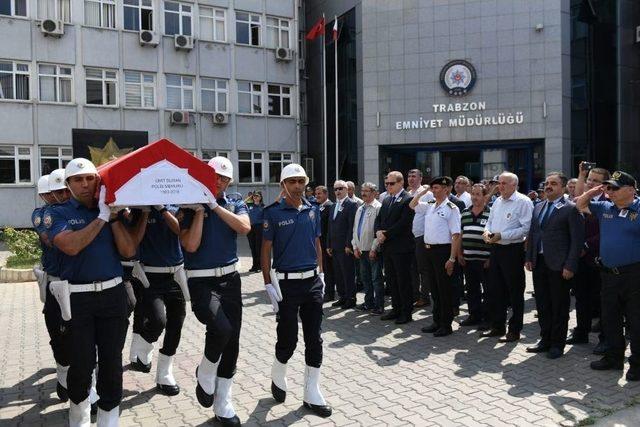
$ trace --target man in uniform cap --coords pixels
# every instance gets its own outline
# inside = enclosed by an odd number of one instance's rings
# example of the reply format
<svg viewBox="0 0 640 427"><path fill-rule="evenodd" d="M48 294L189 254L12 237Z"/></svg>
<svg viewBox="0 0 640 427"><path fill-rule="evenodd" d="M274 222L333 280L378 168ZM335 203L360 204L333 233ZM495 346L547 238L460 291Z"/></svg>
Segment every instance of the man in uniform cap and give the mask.
<svg viewBox="0 0 640 427"><path fill-rule="evenodd" d="M629 381L640 381L640 304L640 289L638 285L640 277L640 200L636 196L636 180L630 174L617 170L604 183L589 190L575 200L577 208L584 213L591 213L597 217L600 225L600 263L602 274L602 310L601 315L603 331L607 341L608 347L602 359L591 363L591 368L597 370L623 370L626 343L623 331L623 324L625 317L630 339L631 354L628 360L630 367L625 377ZM604 189L609 197L609 201L593 201L592 198L598 195Z"/></svg>
<svg viewBox="0 0 640 427"><path fill-rule="evenodd" d="M304 187L309 183L306 173L300 165L290 163L282 170L280 181L283 197L264 210L264 228L261 258L264 283L274 311L277 315L277 340L271 374L272 380L271 388L274 399L279 402L284 402L287 390L287 363L295 351L298 334L298 315L302 324L305 346L304 406L322 417L329 417L333 411L327 404L319 388L320 369L323 354L321 332L324 279L322 269L322 250L320 242L321 227L319 210L303 198ZM271 262L271 253L273 252L273 272Z"/></svg>
<svg viewBox="0 0 640 427"><path fill-rule="evenodd" d="M432 325L421 329L426 333L433 333L436 338L452 334L453 309L452 276L459 248L460 226L461 221L460 212L457 206L448 199L449 189L453 182L450 177L443 176L434 178L428 186L423 186L410 203L410 207L417 212L424 213L424 243L426 250L426 263L427 279L431 285L432 295L434 301ZM434 198L425 202L420 202L421 197L431 189Z"/></svg>

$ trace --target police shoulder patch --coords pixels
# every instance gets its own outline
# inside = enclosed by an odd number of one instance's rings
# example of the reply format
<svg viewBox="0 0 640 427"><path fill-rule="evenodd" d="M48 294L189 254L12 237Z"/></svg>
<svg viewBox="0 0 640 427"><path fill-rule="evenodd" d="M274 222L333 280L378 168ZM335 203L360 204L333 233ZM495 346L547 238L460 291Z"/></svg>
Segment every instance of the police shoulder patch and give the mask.
<svg viewBox="0 0 640 427"><path fill-rule="evenodd" d="M42 220L42 219L39 215L35 217L33 223L34 221L34 226L37 227L41 224Z"/></svg>
<svg viewBox="0 0 640 427"><path fill-rule="evenodd" d="M268 219L264 219L263 222L263 228L266 229L269 227L269 221Z"/></svg>
<svg viewBox="0 0 640 427"><path fill-rule="evenodd" d="M46 228L50 228L52 224L52 218L50 214L48 213L46 213L43 218L43 222Z"/></svg>

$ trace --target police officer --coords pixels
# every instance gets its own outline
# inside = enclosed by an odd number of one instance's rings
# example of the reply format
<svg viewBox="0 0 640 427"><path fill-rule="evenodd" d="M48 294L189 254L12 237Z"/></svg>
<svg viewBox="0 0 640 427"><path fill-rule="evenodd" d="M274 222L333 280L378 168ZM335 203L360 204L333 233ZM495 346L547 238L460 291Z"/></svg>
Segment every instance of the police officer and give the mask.
<svg viewBox="0 0 640 427"><path fill-rule="evenodd" d="M600 225L600 262L602 274L601 307L602 328L609 346L602 359L591 363L591 368L595 370L623 370L626 343L623 333L623 318L626 318L626 323L630 337L631 354L629 358L630 368L625 376L628 381L640 381L640 292L638 285L640 278L640 199L635 197L636 187L636 180L628 173L617 171L604 184L592 188L576 199L576 208L585 213L591 213L597 217ZM605 189L609 201L592 201L594 197Z"/></svg>
<svg viewBox="0 0 640 427"><path fill-rule="evenodd" d="M410 203L410 207L418 213L424 213L424 237L427 279L431 286L434 301L432 325L421 328L422 332L431 333L436 337L446 336L452 333L453 310L452 297L452 276L458 252L460 248L461 216L460 211L456 205L448 199L449 189L454 181L448 175L432 179L430 186L423 186ZM430 190L432 191L434 198L426 202L420 202L421 198Z"/></svg>
<svg viewBox="0 0 640 427"><path fill-rule="evenodd" d="M43 311L45 322L50 338L50 343L56 364L56 372L57 380L56 391L60 400L64 402L68 401L67 384L67 374L69 367L70 354L69 349L70 329L68 323L62 319L60 309L49 289L48 284L50 280L58 280L60 266L58 260L57 250L51 244L43 219L44 214L47 208L57 202L50 189L49 180L49 175L44 175L38 180L37 187L39 197L44 201L45 205L34 210L31 217L34 228L39 237L42 251L41 262L42 269L34 268L40 290L40 297L44 305Z"/></svg>
<svg viewBox="0 0 640 427"><path fill-rule="evenodd" d="M185 299L180 283L186 292L187 281L184 272L183 256L179 241L180 227L175 214L178 210L176 205L160 206L153 207L146 217L144 236L140 245L140 259L150 286L143 291L141 304L143 308L145 321L136 348L136 364L142 364L150 370L154 344L165 330L163 345L159 352L156 374L157 388L164 394L170 396L177 395L180 390L172 373L173 359L181 337L181 332L185 317Z"/></svg>
<svg viewBox="0 0 640 427"><path fill-rule="evenodd" d="M90 421L90 407L89 394L97 351L98 359L97 388L99 396L97 425L117 425L119 416L119 404L122 398L122 353L128 324L127 315L127 294L122 282L122 269L119 256L131 257L135 252L135 247L124 226L112 214L105 202L106 189L101 186L99 199L96 204L95 196L100 180L95 166L84 158L75 158L65 167L65 181L73 197L68 202L51 207L43 218L49 237L61 253L60 281L50 282L51 291L60 304L64 319L70 315L72 328L70 367L67 380L70 402L69 419L71 426L88 426Z"/></svg>
<svg viewBox="0 0 640 427"><path fill-rule="evenodd" d="M208 162L217 174L217 201L207 206L198 205L178 212L181 230L180 240L184 249L184 262L187 273L192 309L196 317L206 328L204 355L196 371L197 382L196 395L201 405L205 407L214 406L215 418L224 425L240 425L240 421L236 414L231 401L231 391L239 350L239 338L242 320L241 281L238 271L237 234L246 235L251 230L247 207L244 201L231 199L225 192L233 179L233 166L226 157L215 157Z"/></svg>
<svg viewBox="0 0 640 427"><path fill-rule="evenodd" d="M267 292L277 316L277 340L275 348L276 353L272 368L272 395L277 402L284 402L287 390L286 368L296 346L298 331L298 313L302 324L305 346L304 406L308 408L321 417L329 417L333 411L327 404L319 388L320 367L322 362L322 345L321 330L324 281L322 270L322 251L320 241L321 229L319 209L303 199L304 190L309 180L303 168L297 164L289 164L282 169L280 180L283 198L266 208L264 212L264 228L261 258L263 276ZM271 255L273 248L273 271L271 271Z"/></svg>

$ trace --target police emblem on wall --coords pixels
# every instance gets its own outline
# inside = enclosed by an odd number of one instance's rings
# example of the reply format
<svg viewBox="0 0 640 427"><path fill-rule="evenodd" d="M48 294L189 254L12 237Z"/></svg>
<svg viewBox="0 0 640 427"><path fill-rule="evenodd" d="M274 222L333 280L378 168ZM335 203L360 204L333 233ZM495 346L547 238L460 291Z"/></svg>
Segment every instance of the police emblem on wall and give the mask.
<svg viewBox="0 0 640 427"><path fill-rule="evenodd" d="M475 84L477 77L476 71L472 64L464 60L453 60L446 64L441 71L440 76L440 83L443 89L451 96L463 96L470 92Z"/></svg>

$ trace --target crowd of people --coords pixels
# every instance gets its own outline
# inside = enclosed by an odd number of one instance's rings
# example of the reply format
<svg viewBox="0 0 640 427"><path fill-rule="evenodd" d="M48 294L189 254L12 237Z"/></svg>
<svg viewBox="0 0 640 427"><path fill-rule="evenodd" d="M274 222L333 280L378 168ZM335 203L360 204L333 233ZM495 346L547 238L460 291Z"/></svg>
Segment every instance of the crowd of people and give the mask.
<svg viewBox="0 0 640 427"><path fill-rule="evenodd" d="M371 182L361 183L358 198L354 182L338 180L331 186L311 186L302 166L290 163L281 170L281 193L275 201L265 201L260 191L234 198L227 190L233 179L233 164L225 157L216 157L208 163L216 173L217 197L208 204L113 209L105 203L105 189L94 165L82 157L38 180L38 191L44 203L31 215L43 249L42 268L36 269L45 319L57 368L57 393L62 401L70 400L70 426L89 426L91 410L95 410L99 426L117 426L122 395L122 352L132 314L130 369L147 373L152 370L155 344L165 332L156 360L156 388L168 397L181 393L172 371L189 302L196 319L206 327L202 358L193 376L198 403L211 408L221 425L240 425L232 403L233 379L240 350L239 339L242 322L242 298L237 249L237 235L247 235L252 255L251 272L260 272L277 319L275 353L271 371L271 392L277 403L287 398L287 366L297 344L298 318L302 324L305 345L304 406L319 416L328 417L332 412L319 387L323 354L321 332L324 303L343 310L355 309L399 325L410 323L416 310L431 307L431 315L421 331L438 338L452 335L462 302L466 300L468 316L457 321L462 328L477 328L481 337L516 343L521 337L525 304L525 269L532 272L540 340L525 351L544 354L552 360L563 356L566 345L588 344L590 332L600 332L593 352L603 357L590 364L595 370L623 370L627 335L632 350L626 380L640 381L640 287L640 205L634 177L622 171L610 172L583 161L578 178L569 179L561 172L548 172L539 192L520 193L518 176L507 171L476 184L466 176L425 178L418 168L407 172L389 171L384 178L384 192ZM568 334L571 293L575 296L577 326ZM364 302L356 304L357 290L364 290Z"/></svg>

